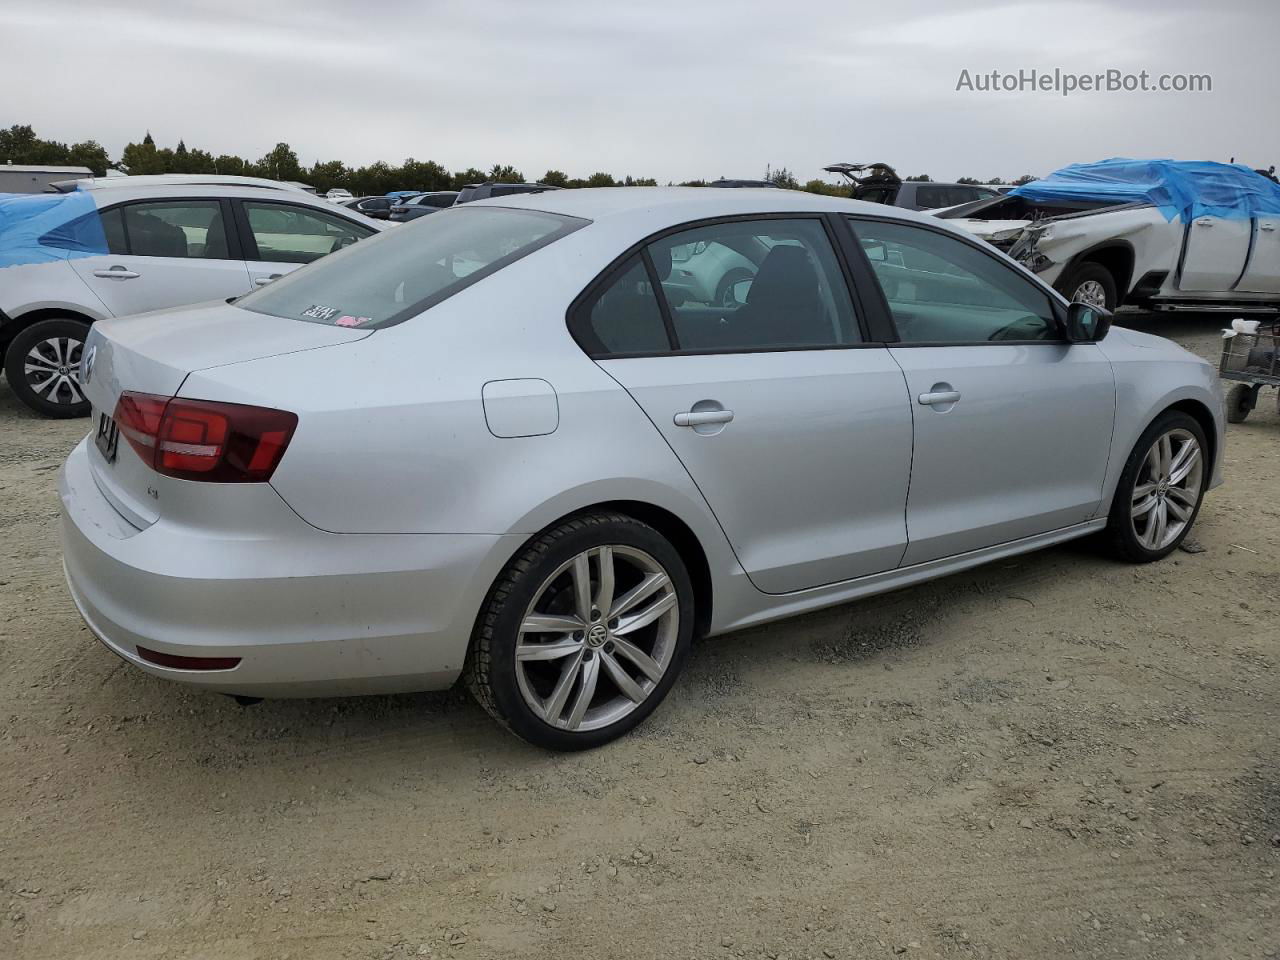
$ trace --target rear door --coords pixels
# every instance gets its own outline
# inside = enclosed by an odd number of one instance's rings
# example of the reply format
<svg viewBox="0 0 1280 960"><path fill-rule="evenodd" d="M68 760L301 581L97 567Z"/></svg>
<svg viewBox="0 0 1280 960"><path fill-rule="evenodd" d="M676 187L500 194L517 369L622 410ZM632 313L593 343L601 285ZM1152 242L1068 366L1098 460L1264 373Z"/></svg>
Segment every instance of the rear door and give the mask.
<svg viewBox="0 0 1280 960"><path fill-rule="evenodd" d="M102 209L101 216L109 251L108 255L69 260L75 271L115 317L210 300L220 300L245 293L250 287L248 274L234 232L228 229L231 211L227 201L207 198L136 201Z"/></svg>
<svg viewBox="0 0 1280 960"><path fill-rule="evenodd" d="M1228 219L1210 216L1194 217L1185 231L1185 245L1180 270L1178 288L1184 291L1226 293L1232 289L1245 267L1252 233L1252 221L1248 219Z"/></svg>
<svg viewBox="0 0 1280 960"><path fill-rule="evenodd" d="M246 252L248 272L254 286L260 286L330 253L370 236L376 232L372 227L330 211L285 200L237 200L240 233Z"/></svg>
<svg viewBox="0 0 1280 960"><path fill-rule="evenodd" d="M889 350L906 375L914 421L914 444L906 522L909 542L902 564L917 564L1068 527L1094 517L1099 511L1114 422L1115 388L1111 365L1096 345L1065 342L1049 295L1000 255L975 241L922 225L857 218L852 220L900 339Z"/></svg>
<svg viewBox="0 0 1280 960"><path fill-rule="evenodd" d="M820 216L721 220L663 236L614 270L574 311L574 329L580 343L629 391L697 483L753 583L765 593L783 593L879 572L897 566L906 544L904 511L911 456L911 416L903 375L882 343L873 342L861 326L826 224ZM736 251L751 273L734 284L732 304L693 299L686 287L670 297L661 291L671 271L671 251L716 243ZM710 277L708 291L720 286Z"/></svg>
<svg viewBox="0 0 1280 960"><path fill-rule="evenodd" d="M1256 221L1254 243L1247 268L1237 287L1239 291L1262 293L1280 293L1280 215L1262 215Z"/></svg>

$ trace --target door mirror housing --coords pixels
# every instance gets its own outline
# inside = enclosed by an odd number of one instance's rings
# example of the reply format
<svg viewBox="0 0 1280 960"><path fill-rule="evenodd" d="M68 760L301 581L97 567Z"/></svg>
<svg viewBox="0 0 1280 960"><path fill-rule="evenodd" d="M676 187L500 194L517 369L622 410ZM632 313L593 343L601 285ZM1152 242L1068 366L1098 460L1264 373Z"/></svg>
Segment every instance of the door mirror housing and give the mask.
<svg viewBox="0 0 1280 960"><path fill-rule="evenodd" d="M1079 302L1072 302L1067 309L1066 318L1066 336L1071 343L1092 343L1104 339L1112 324L1112 315L1107 309Z"/></svg>

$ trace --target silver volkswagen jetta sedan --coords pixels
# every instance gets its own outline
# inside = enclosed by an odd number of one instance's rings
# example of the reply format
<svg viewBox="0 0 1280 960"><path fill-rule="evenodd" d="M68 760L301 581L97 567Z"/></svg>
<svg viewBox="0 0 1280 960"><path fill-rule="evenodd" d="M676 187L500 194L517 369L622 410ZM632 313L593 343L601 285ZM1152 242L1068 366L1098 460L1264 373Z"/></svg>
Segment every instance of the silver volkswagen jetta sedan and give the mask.
<svg viewBox="0 0 1280 960"><path fill-rule="evenodd" d="M310 696L444 688L464 674L483 706L521 737L555 749L600 745L640 723L670 690L694 636L727 632L943 575L1095 532L1124 560L1157 561L1184 538L1219 471L1223 444L1222 400L1214 369L1169 341L1117 328L1097 309L1071 304L1000 253L935 219L879 205L780 191L621 188L516 196L454 208L356 245L238 299L96 324L86 346L82 375L94 412L92 429L60 473L66 572L72 596L92 631L119 657L154 675L244 696ZM740 273L730 295L701 303L673 271L672 249L724 247Z"/></svg>

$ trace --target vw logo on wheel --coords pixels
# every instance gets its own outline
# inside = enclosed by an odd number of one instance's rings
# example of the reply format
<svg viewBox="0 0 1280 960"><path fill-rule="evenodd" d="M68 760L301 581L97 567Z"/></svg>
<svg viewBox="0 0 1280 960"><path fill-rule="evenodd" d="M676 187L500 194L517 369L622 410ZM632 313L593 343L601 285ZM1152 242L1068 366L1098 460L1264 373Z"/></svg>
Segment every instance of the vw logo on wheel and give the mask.
<svg viewBox="0 0 1280 960"><path fill-rule="evenodd" d="M587 635L588 643L593 647L602 645L608 637L608 632L606 627L602 624L596 623L589 631Z"/></svg>

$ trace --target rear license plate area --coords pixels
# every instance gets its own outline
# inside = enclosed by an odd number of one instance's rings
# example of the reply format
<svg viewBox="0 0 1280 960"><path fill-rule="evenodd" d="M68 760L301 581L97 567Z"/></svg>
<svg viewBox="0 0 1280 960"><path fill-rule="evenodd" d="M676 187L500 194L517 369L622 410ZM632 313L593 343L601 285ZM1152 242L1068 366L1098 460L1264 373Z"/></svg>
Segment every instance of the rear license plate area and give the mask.
<svg viewBox="0 0 1280 960"><path fill-rule="evenodd" d="M116 460L118 450L119 428L117 423L108 413L100 413L95 439L95 444L106 462L110 464Z"/></svg>

